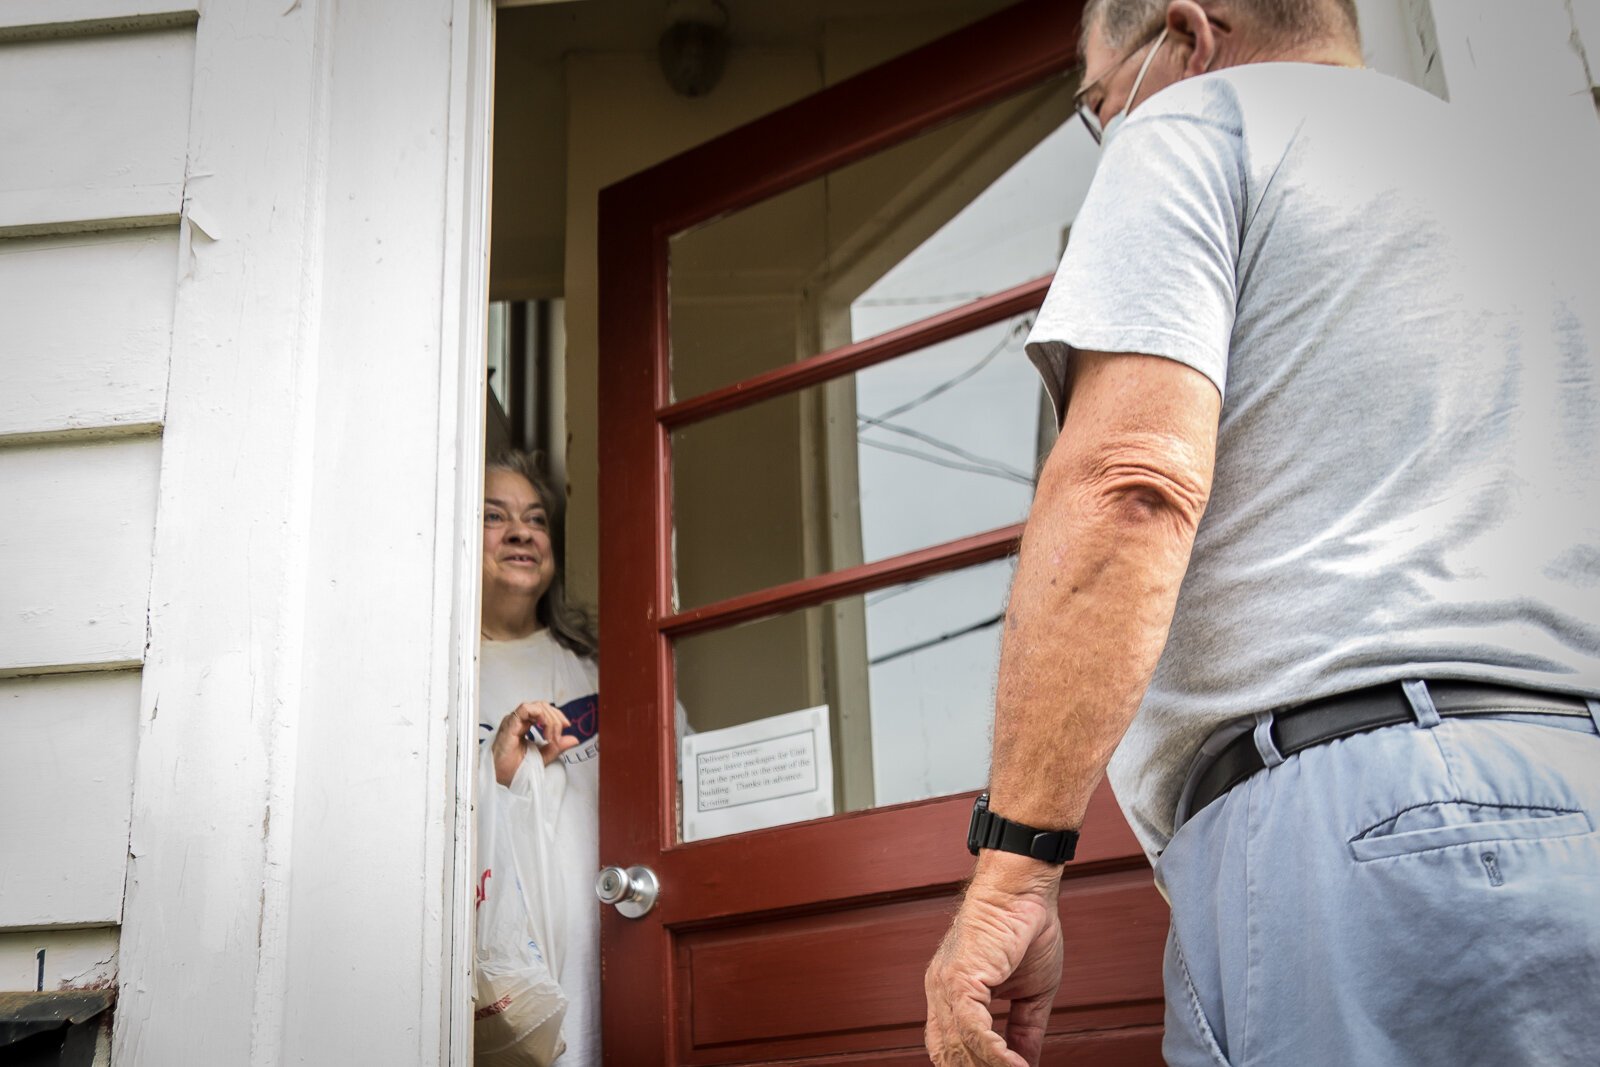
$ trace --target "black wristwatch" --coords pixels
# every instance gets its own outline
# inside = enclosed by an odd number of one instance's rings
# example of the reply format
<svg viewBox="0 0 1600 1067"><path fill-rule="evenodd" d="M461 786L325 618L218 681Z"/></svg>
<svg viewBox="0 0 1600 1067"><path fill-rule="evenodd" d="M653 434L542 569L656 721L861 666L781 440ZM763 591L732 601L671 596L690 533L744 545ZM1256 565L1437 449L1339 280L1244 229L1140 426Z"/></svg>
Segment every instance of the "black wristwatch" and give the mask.
<svg viewBox="0 0 1600 1067"><path fill-rule="evenodd" d="M970 853L975 855L984 848L1022 855L1053 864L1062 864L1072 859L1080 834L1074 830L1046 831L1005 819L989 810L989 796L986 791L975 799L969 825L967 845Z"/></svg>

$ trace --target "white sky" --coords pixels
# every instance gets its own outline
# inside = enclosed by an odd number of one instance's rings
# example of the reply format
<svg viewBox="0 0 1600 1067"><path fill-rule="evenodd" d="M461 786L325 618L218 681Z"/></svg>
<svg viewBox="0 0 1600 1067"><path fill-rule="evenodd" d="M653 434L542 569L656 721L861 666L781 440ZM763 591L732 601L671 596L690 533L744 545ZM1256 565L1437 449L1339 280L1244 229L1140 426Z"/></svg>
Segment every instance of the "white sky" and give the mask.
<svg viewBox="0 0 1600 1067"><path fill-rule="evenodd" d="M971 368L998 347L1000 351L982 370L947 391L892 418L892 424L926 436L920 439L872 426L862 429L859 456L863 543L869 561L1022 521L1033 490L1016 476L1031 477L1036 463L1040 385L1021 347L1024 318L1009 320L856 375L858 413L869 418L890 411ZM864 338L1054 271L1067 227L1091 179L1098 150L1074 117L1047 138L858 299L851 311L854 338ZM876 803L883 805L975 788L986 781L993 685L1000 627L992 626L871 667L871 693ZM930 579L908 589L880 592L866 598L869 660L991 619L1003 609L1012 563L1004 561ZM928 458L911 457L874 447L869 442L913 450ZM998 467L984 472L952 469L936 462ZM968 454L940 449L928 437Z"/></svg>

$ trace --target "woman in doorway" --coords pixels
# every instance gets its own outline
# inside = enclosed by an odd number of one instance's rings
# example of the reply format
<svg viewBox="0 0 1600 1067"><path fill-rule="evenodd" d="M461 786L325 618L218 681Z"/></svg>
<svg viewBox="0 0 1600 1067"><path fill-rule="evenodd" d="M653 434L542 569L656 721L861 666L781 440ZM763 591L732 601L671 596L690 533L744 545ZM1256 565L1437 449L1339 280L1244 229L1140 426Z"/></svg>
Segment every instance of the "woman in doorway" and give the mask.
<svg viewBox="0 0 1600 1067"><path fill-rule="evenodd" d="M567 1046L558 1067L589 1067L600 1063L598 908L591 888L598 865L598 677L594 628L587 613L567 600L563 572L562 499L532 455L511 450L492 459L485 470L482 632L480 669L480 744L491 744L497 783L508 788L519 775L537 775L547 820L553 823L553 862L564 899L564 914L552 917L564 945L555 976L569 1002L561 1030Z"/></svg>

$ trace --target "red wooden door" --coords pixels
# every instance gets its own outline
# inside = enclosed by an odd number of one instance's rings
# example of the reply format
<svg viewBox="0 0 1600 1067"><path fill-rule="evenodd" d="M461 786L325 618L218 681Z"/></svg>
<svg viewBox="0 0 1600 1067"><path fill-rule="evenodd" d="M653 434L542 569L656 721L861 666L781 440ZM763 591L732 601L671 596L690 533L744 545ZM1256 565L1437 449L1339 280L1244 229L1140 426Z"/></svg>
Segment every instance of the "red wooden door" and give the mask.
<svg viewBox="0 0 1600 1067"><path fill-rule="evenodd" d="M674 701L696 708L679 674L705 671L694 642L811 611L839 650L854 614L840 607L936 576L961 575L1011 555L1021 528L1012 522L884 555L857 547L854 564L813 558L786 572L775 547L789 518L738 504L740 479L781 480L789 466L693 437L701 428L742 414L769 431L781 412L828 409L763 407L838 386L869 369L902 359L911 377L939 346L1007 323L1041 303L1049 276L1031 278L841 345L817 335L769 366L721 366L698 376L672 364L674 337L707 322L745 347L749 300L703 301L692 314L674 309L670 284L690 277L693 251L674 236L777 197L1043 85L1054 99L1070 96L1079 3L1029 0L604 190L600 214L601 344L602 695L606 737L600 851L603 864L649 866L662 882L660 901L643 918L629 919L606 907L602 920L604 1036L608 1064L921 1063L922 974L972 862L963 845L973 789L902 803L869 800L846 814L704 840L681 840ZM1159 1064L1162 947L1167 916L1142 855L1107 791L1101 790L1064 887L1068 959L1046 1062ZM711 523L693 523L680 470L691 457L704 470L695 486L725 484L727 506ZM729 564L690 592L683 562L686 542L721 537ZM994 121L969 158L980 159L1016 125ZM743 682L743 698L759 703L766 685L759 669ZM935 178L906 202L935 200L951 184ZM752 550L764 561L741 579L726 576ZM730 662L714 684L733 685L742 664ZM891 762L898 744L880 742L879 764ZM791 240L808 240L812 227L800 225Z"/></svg>

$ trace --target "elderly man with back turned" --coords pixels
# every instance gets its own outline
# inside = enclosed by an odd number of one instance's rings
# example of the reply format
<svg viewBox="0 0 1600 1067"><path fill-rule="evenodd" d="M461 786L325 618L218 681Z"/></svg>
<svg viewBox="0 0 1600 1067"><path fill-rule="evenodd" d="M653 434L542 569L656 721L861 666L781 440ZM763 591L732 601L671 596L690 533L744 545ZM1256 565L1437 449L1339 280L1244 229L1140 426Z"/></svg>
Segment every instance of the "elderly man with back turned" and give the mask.
<svg viewBox="0 0 1600 1067"><path fill-rule="evenodd" d="M1041 478L1012 593L1001 655L991 789L975 808L969 843L980 858L958 914L928 971L928 1048L937 1064L1036 1063L1063 964L1057 900L1063 861L1105 771L1173 909L1166 956L1166 1059L1180 1065L1578 1064L1600 1058L1600 693L1600 234L1591 203L1566 211L1558 176L1522 165L1517 135L1363 68L1353 0L1090 0L1080 113L1107 150L1028 346L1065 421ZM992 1023L991 999L1011 1001L1003 1039Z"/></svg>

